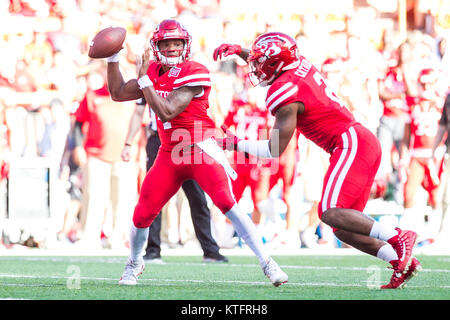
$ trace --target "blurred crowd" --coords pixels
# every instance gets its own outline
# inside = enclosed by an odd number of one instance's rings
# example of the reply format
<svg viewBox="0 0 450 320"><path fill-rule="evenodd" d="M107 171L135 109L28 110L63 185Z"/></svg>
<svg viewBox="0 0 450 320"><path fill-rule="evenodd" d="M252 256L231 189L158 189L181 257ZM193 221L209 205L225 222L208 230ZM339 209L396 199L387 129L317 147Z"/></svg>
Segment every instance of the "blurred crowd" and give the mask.
<svg viewBox="0 0 450 320"><path fill-rule="evenodd" d="M213 50L223 42L236 43L248 48L256 36L266 31L281 31L296 38L301 53L323 72L329 84L361 123L378 135L382 119L386 116L386 100L400 99L402 116L407 116L411 99L419 97L423 91L418 77L424 69L431 69L437 76L433 89L436 94L428 98L441 109L449 89L450 53L446 46L450 36L450 5L448 1L331 1L201 0L0 0L0 153L2 201L6 201L9 175L19 160L45 158L56 173L57 202L52 213L58 221L53 229L57 242L75 243L82 241L89 218L83 212L83 172L86 156L71 140L75 121L80 121L80 108L89 101L90 93L105 89L106 61L92 60L87 55L90 41L99 30L109 26L122 26L128 31L121 55L120 66L126 79L136 78L135 60L142 52L155 26L163 19L176 18L185 25L193 37L192 58L208 67L212 75L212 83L210 115L219 127L238 101L252 103L262 110L264 106L265 92L263 88L252 88L246 81L247 65L234 56L228 57L222 62L212 60ZM266 228L261 230L268 244L286 227L286 211L295 211L298 216L294 226L297 237L307 231L295 246L317 247L323 244L339 246L327 228L318 223L313 210L318 200L311 190L317 187L317 176L311 175L311 171L324 172L314 157L323 155L299 136L295 176L292 182L291 197L283 197L284 188L277 184L268 195L264 205L253 204L248 193L244 193L240 202L249 215L258 207L263 215L268 216ZM145 142L136 141L137 155L133 160L136 180L136 194L115 213L113 206L121 194L115 194L112 201L104 206L105 215L97 223L102 223L101 238L103 247L126 246L128 229L142 176L145 171ZM393 201L396 206L405 207L401 185L405 182L401 177L400 146L393 143L389 145L387 165L380 169L373 195L373 200ZM167 212L178 211L178 234L171 243L183 243L193 238L189 220L184 216L182 194L167 205ZM32 239L30 246L50 246L48 237L13 236L4 223L0 245L7 247ZM227 228L223 217L213 210L213 221L218 239L225 234L220 228ZM229 242L234 233L229 232L228 239L219 239L222 246L239 245L239 240ZM0 222L8 217L8 205L1 205ZM405 10L404 27L399 16L400 8ZM130 120L122 117L123 126L125 131ZM116 229L120 229L114 240L109 242ZM376 210L383 210L380 203Z"/></svg>

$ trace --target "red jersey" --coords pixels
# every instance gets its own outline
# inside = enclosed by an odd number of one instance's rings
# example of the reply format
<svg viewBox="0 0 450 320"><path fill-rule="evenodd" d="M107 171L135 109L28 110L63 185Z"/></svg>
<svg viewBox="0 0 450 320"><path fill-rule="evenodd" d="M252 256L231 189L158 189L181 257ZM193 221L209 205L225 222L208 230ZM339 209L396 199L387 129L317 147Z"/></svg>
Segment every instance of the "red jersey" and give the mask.
<svg viewBox="0 0 450 320"><path fill-rule="evenodd" d="M439 121L441 117L443 104L432 101L422 98L417 98L415 103L411 104L409 111L409 117L411 132L410 150L412 157L418 157L427 158L431 156L434 139L437 133L439 125Z"/></svg>
<svg viewBox="0 0 450 320"><path fill-rule="evenodd" d="M268 127L268 111L259 109L256 105L252 105L241 100L234 100L232 107L224 120L224 124L228 127L234 126L236 129L236 135L243 139L256 140L260 138L261 130L262 130Z"/></svg>
<svg viewBox="0 0 450 320"><path fill-rule="evenodd" d="M271 86L268 91L266 99L266 105L270 112L274 115L279 108L294 102L302 102L305 107L304 112L297 117L297 128L299 132L329 153L336 147L336 143L341 140L341 134L348 130L351 126L357 123L354 117L326 84L324 79L320 72L308 61L302 56L299 65L296 69L285 71Z"/></svg>
<svg viewBox="0 0 450 320"><path fill-rule="evenodd" d="M267 109L260 110L255 104L247 103L238 99L232 101L232 106L224 120L224 124L228 127L235 126L235 131L237 136L243 139L253 140L264 139L268 139L268 131L264 133L264 129L268 129L268 120L269 114ZM243 154L238 153L234 153L233 164L256 164L261 160L251 155L247 158L242 157Z"/></svg>
<svg viewBox="0 0 450 320"><path fill-rule="evenodd" d="M383 80L385 88L392 93L406 93L406 86L405 81L402 74L397 67L392 67L388 69L388 70ZM383 100L383 116L398 116L403 114L407 112L407 108L406 101L400 98L395 98L393 99Z"/></svg>
<svg viewBox="0 0 450 320"><path fill-rule="evenodd" d="M84 145L87 155L96 157L103 161L111 163L122 161L121 156L122 147L127 135L128 125L134 110L134 104L132 101L126 102L116 102L111 100L109 93L106 86L94 91L89 91L81 102L75 113L75 117L78 122L89 124ZM137 136L133 144L133 159L137 159Z"/></svg>
<svg viewBox="0 0 450 320"><path fill-rule="evenodd" d="M209 70L201 64L193 61L185 61L161 75L161 64L155 62L151 63L148 69L147 74L153 83L156 91L159 95L165 98L174 90L184 86L202 86L202 91L199 95L195 96L185 110L183 111L173 119L163 123L157 116L157 125L158 131L161 141L161 148L166 151L170 151L177 145L183 146L202 141L213 136L215 132L215 124L206 112L209 107L208 97L211 89L210 76Z"/></svg>

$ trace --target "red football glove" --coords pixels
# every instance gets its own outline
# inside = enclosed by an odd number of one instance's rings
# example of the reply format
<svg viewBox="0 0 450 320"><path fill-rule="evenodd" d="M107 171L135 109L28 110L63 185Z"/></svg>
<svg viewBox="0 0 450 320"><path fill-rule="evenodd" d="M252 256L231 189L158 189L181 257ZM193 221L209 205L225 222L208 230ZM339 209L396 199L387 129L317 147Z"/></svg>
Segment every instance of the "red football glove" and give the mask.
<svg viewBox="0 0 450 320"><path fill-rule="evenodd" d="M242 140L240 139L235 135L224 125L222 125L221 128L225 134L225 138L216 138L216 141L220 147L224 150L233 151L238 151L237 147L238 143L238 142ZM245 156L248 160L249 154L245 152Z"/></svg>
<svg viewBox="0 0 450 320"><path fill-rule="evenodd" d="M236 44L222 44L214 50L213 57L214 61L218 61L217 60L230 55L235 54L239 55L242 51L242 49L240 45Z"/></svg>
<svg viewBox="0 0 450 320"><path fill-rule="evenodd" d="M222 125L221 128L225 134L225 137L216 139L217 143L223 150L234 151L232 150L237 151L237 145L240 140L237 136L232 133L225 125Z"/></svg>

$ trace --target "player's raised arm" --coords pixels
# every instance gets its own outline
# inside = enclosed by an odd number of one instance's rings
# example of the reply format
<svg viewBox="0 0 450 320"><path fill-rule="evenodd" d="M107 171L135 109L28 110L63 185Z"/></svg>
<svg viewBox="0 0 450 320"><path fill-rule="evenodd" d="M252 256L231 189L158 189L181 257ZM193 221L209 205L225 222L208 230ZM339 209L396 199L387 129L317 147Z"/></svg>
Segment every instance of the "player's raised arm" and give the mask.
<svg viewBox="0 0 450 320"><path fill-rule="evenodd" d="M112 100L117 101L123 101L136 100L144 97L142 93L137 82L137 79L133 79L126 82L124 80L119 67L118 58L117 54L116 54L108 59L107 70L107 75L108 89L110 93Z"/></svg>
<svg viewBox="0 0 450 320"><path fill-rule="evenodd" d="M106 58L108 63L107 70L107 77L108 87L111 97L114 101L123 101L136 100L143 97L142 93L139 89L136 79L125 82L119 68L119 52L122 50L124 41L126 36L126 29L119 27L109 27L103 29L96 34L90 43L89 47L88 56L94 59L101 59Z"/></svg>
<svg viewBox="0 0 450 320"><path fill-rule="evenodd" d="M234 54L235 54L242 58L245 62L248 62L247 59L251 50L243 48L240 45L236 44L222 44L214 50L213 57L213 58L216 62L224 57Z"/></svg>
<svg viewBox="0 0 450 320"><path fill-rule="evenodd" d="M145 99L154 112L163 122L170 121L183 111L184 111L195 96L201 93L202 89L200 86L188 87L181 87L172 91L166 98L164 98L157 94L153 87L153 84L147 75L147 71L150 60L150 48L146 48L143 55L142 65L138 72L139 77L138 84L144 95Z"/></svg>

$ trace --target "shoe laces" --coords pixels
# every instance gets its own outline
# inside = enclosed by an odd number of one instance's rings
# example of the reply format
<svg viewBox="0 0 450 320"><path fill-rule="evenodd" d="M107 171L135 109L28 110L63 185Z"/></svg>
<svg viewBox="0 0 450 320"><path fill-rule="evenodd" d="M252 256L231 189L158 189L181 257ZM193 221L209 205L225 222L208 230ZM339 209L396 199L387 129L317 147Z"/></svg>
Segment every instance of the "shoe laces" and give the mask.
<svg viewBox="0 0 450 320"><path fill-rule="evenodd" d="M131 276L136 277L137 275L137 270L135 270L139 267L139 263L136 261L129 261L125 267L124 276Z"/></svg>
<svg viewBox="0 0 450 320"><path fill-rule="evenodd" d="M277 264L271 259L270 259L264 268L264 272L266 275L271 274L272 274L279 271L279 268Z"/></svg>

